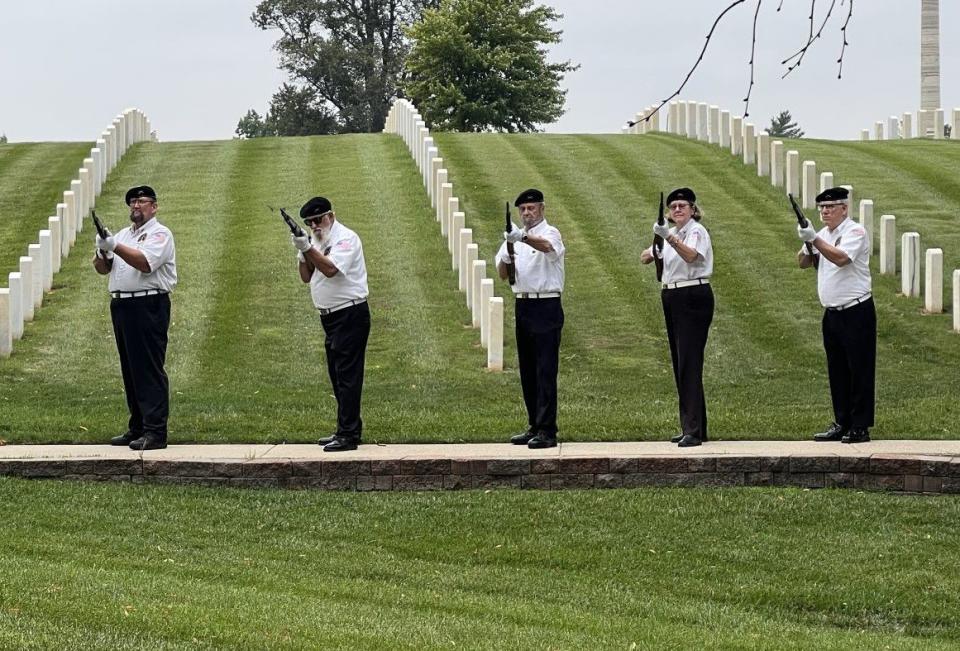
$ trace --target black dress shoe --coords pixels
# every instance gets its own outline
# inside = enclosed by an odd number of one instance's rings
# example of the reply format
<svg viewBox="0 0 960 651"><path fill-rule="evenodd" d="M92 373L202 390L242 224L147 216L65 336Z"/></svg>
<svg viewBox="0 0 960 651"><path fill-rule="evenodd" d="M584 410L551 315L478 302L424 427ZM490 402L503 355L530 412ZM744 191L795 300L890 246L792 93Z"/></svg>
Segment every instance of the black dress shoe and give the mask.
<svg viewBox="0 0 960 651"><path fill-rule="evenodd" d="M850 430L850 432L842 437L841 442L847 444L868 442L870 441L869 428L856 428Z"/></svg>
<svg viewBox="0 0 960 651"><path fill-rule="evenodd" d="M676 435L672 437L671 436L670 442L675 444L680 442L684 436L683 433L680 433Z"/></svg>
<svg viewBox="0 0 960 651"><path fill-rule="evenodd" d="M538 433L529 440L527 444L529 449L542 449L556 447L557 445L557 440L556 435L550 435L542 432Z"/></svg>
<svg viewBox="0 0 960 651"><path fill-rule="evenodd" d="M824 432L818 433L814 435L813 440L819 442L840 441L848 433L848 429L839 425L835 422Z"/></svg>
<svg viewBox="0 0 960 651"><path fill-rule="evenodd" d="M333 441L324 445L323 450L327 452L349 451L357 449L359 444L359 438L355 437L340 436L336 436Z"/></svg>
<svg viewBox="0 0 960 651"><path fill-rule="evenodd" d="M318 445L324 446L332 442L336 439L336 433L331 434L331 435L318 439Z"/></svg>
<svg viewBox="0 0 960 651"><path fill-rule="evenodd" d="M695 436L687 434L680 439L678 443L678 447L686 447L701 446L701 440Z"/></svg>
<svg viewBox="0 0 960 651"><path fill-rule="evenodd" d="M136 433L128 431L123 434L113 437L110 441L110 445L117 446L129 446L130 443L142 437L143 433Z"/></svg>
<svg viewBox="0 0 960 651"><path fill-rule="evenodd" d="M536 435L535 431L530 430L511 436L510 443L516 445L527 445Z"/></svg>
<svg viewBox="0 0 960 651"><path fill-rule="evenodd" d="M150 435L144 435L130 442L129 445L130 449L137 451L161 449L165 449L167 446L167 440L158 436Z"/></svg>

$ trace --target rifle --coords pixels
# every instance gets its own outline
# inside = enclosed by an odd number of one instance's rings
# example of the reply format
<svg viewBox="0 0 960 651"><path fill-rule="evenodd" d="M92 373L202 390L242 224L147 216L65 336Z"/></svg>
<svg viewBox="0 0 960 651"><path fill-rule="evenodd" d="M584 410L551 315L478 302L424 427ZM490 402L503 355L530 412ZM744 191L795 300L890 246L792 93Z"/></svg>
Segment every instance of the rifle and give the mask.
<svg viewBox="0 0 960 651"><path fill-rule="evenodd" d="M800 207L796 202L791 193L788 193L788 197L799 224L801 228L806 228L809 224L809 222L803 213ZM813 256L816 262L816 260L812 244L809 242L805 242L805 246L807 250L808 255Z"/></svg>
<svg viewBox="0 0 960 651"><path fill-rule="evenodd" d="M101 239L106 239L109 237L109 233L97 216L94 209L91 209L91 214L94 225L97 232Z"/></svg>
<svg viewBox="0 0 960 651"><path fill-rule="evenodd" d="M285 210L281 207L279 211L284 221L285 221L291 232L295 237L301 237L305 234L301 227L287 214Z"/></svg>
<svg viewBox="0 0 960 651"><path fill-rule="evenodd" d="M663 271L663 261L662 257L658 257L657 253L663 251L664 243L663 238L658 235L654 235L652 250L654 254L654 262L656 270L656 278L659 283L662 279ZM664 196L661 191L660 198L659 209L657 222L660 226L665 225L664 212Z"/></svg>
<svg viewBox="0 0 960 651"><path fill-rule="evenodd" d="M515 255L514 244L508 241L506 244L508 254L511 258L511 262L506 264L509 284L513 286L516 282L516 276L515 265L512 260L514 255ZM505 202L505 228L507 232L512 231L513 227L511 219L510 202Z"/></svg>

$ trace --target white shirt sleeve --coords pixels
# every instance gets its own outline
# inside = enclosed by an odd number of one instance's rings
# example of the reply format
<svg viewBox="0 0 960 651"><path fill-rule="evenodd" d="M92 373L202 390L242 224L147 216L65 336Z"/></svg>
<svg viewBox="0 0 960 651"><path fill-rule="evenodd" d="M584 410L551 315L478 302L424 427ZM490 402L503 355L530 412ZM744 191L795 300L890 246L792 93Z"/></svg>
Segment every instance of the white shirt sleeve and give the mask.
<svg viewBox="0 0 960 651"><path fill-rule="evenodd" d="M144 255L149 265L151 273L155 271L172 259L174 251L174 244L172 234L164 229L158 229L147 236L143 242L138 243L137 247Z"/></svg>
<svg viewBox="0 0 960 651"><path fill-rule="evenodd" d="M553 251L546 254L551 261L557 260L560 257L565 253L565 248L559 231L555 228L551 227L543 235L543 237L548 240L553 248Z"/></svg>

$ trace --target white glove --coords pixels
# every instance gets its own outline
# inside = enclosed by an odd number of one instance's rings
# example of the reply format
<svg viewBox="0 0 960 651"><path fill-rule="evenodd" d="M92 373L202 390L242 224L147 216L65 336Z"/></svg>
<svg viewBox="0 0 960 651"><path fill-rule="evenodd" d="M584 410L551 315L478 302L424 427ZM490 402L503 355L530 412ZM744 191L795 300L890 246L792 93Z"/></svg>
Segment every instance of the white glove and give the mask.
<svg viewBox="0 0 960 651"><path fill-rule="evenodd" d="M299 252L304 253L310 249L312 245L310 235L308 234L298 237L291 234L291 242L293 245Z"/></svg>
<svg viewBox="0 0 960 651"><path fill-rule="evenodd" d="M497 261L502 263L506 265L514 261L512 261L511 257L508 252L504 249L502 253L498 256Z"/></svg>
<svg viewBox="0 0 960 651"><path fill-rule="evenodd" d="M504 238L507 242L512 243L517 243L521 241L526 233L522 230L513 225L512 230L508 232L504 231Z"/></svg>
<svg viewBox="0 0 960 651"><path fill-rule="evenodd" d="M812 242L817 238L817 233L814 227L813 227L808 220L806 227L801 227L798 223L797 228L798 237L805 242Z"/></svg>
<svg viewBox="0 0 960 651"><path fill-rule="evenodd" d="M669 234L670 228L666 223L662 225L656 222L655 221L653 228L654 235L662 237L665 241Z"/></svg>
<svg viewBox="0 0 960 651"><path fill-rule="evenodd" d="M113 252L116 247L115 239L108 229L106 231L108 238L101 238L99 234L96 235L95 242L97 249L104 252Z"/></svg>

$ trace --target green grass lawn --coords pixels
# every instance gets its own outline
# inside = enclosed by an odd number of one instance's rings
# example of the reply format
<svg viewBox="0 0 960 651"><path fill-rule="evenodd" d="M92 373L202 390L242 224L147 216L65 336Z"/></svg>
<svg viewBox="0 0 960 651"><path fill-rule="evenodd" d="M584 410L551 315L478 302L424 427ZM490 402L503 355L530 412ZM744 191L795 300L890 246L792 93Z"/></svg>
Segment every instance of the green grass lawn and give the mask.
<svg viewBox="0 0 960 651"><path fill-rule="evenodd" d="M299 282L285 226L264 204L294 208L316 193L332 198L340 219L362 236L369 270L373 327L368 351L364 403L366 441L498 441L524 425L512 332L512 300L506 301L506 373L488 373L445 249L414 165L398 136L374 135L138 144L127 155L106 184L97 213L116 229L127 221L122 195L132 184L151 183L160 194L160 218L174 230L179 272L168 360L172 391L171 441L311 441L332 431L334 405L323 359L322 332L306 287ZM649 244L658 192L683 184L696 188L715 244L717 312L708 347L705 379L713 437L720 439L805 439L831 418L814 275L795 268L795 223L781 193L718 148L670 136L468 135L436 134L482 256L491 261L502 230L502 203L530 185L547 194L548 217L563 233L567 247L566 323L561 354L559 427L566 440L660 440L676 431L676 399L653 267L640 267L639 252ZM11 442L95 442L122 431L126 420L120 375L109 320L105 281L90 268L91 235L85 231L43 307L9 360L0 361L0 437ZM950 332L950 315L922 316L920 300L897 297L898 280L875 277L879 316L878 419L875 436L882 438L956 438L960 433L960 401L956 401L960 340ZM877 215L892 212L922 233L922 243L944 245L947 271L960 265L960 185L946 172L960 165L960 148L951 143L827 143L800 140L800 153L877 203ZM8 167L0 178L11 187L28 186L34 176L29 167ZM497 294L509 295L507 284L497 281Z"/></svg>
<svg viewBox="0 0 960 651"><path fill-rule="evenodd" d="M70 180L78 177L78 171L91 148L91 143L21 143L17 144L0 144L0 286L6 287L8 273L19 270L19 256L27 256L27 245L38 242L38 231L48 227L48 217L56 215L56 204L63 202L63 192L70 189Z"/></svg>
<svg viewBox="0 0 960 651"><path fill-rule="evenodd" d="M955 648L960 642L960 501L953 498L789 489L655 489L608 491L342 494L33 481L0 478L0 501L9 513L0 542L0 647L21 649L314 648L512 648L586 649L591 648L884 649Z"/></svg>

